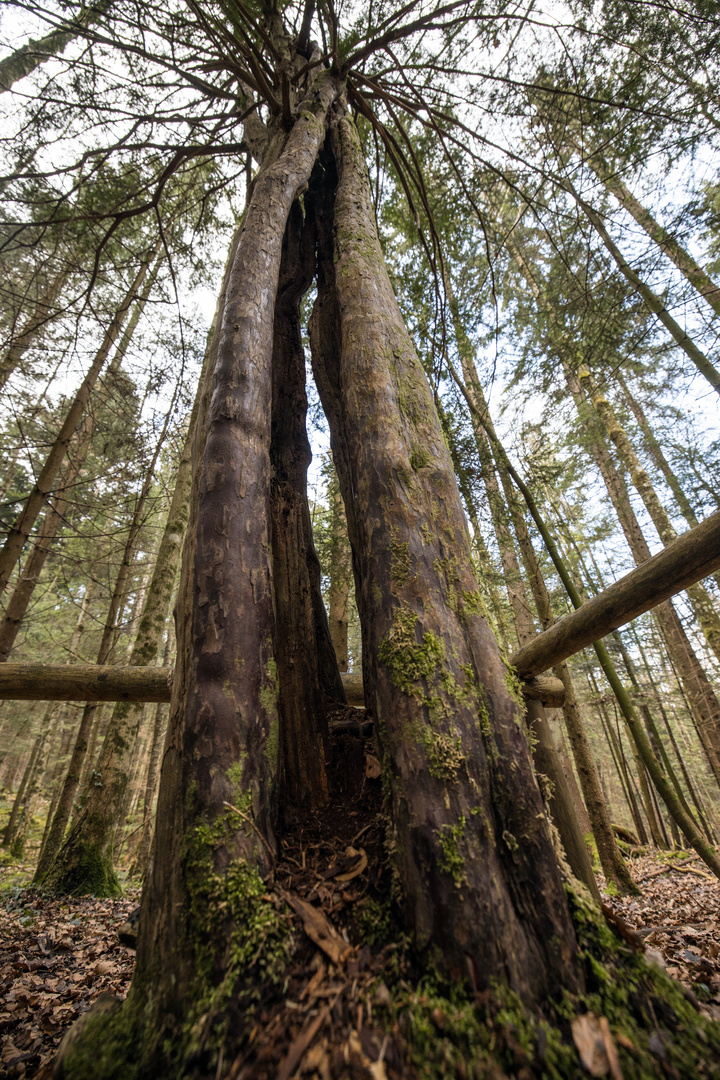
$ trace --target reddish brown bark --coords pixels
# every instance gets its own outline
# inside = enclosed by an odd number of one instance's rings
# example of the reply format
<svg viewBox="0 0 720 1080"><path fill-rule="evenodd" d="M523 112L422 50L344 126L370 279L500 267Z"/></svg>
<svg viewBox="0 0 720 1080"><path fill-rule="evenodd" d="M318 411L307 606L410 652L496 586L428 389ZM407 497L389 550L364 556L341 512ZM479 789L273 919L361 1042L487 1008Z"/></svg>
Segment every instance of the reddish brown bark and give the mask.
<svg viewBox="0 0 720 1080"><path fill-rule="evenodd" d="M317 380L332 433L334 454L347 511L363 634L366 698L376 716L389 791L394 843L409 925L421 950L434 945L446 966L484 986L500 974L528 1001L559 987L581 985L574 949L574 936L520 717L506 687L505 670L490 631L480 613L464 518L451 463L434 411L430 389L400 316L376 235L364 163L353 124L343 119L334 130L333 146L339 174L334 208L316 200L323 247L311 333ZM329 214L334 212L333 250L329 246Z"/></svg>

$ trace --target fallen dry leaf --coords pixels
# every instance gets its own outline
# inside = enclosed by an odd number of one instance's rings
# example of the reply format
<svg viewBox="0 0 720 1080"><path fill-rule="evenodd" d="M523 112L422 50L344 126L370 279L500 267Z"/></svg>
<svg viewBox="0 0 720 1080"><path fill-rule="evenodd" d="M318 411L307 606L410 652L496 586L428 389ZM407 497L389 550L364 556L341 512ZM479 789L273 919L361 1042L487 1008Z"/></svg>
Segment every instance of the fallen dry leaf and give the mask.
<svg viewBox="0 0 720 1080"><path fill-rule="evenodd" d="M375 779L381 776L382 769L381 763L376 756L366 751L365 757L366 765L365 774L368 779Z"/></svg>
<svg viewBox="0 0 720 1080"><path fill-rule="evenodd" d="M597 1077L606 1075L611 1070L603 1032L601 1022L594 1013L589 1012L577 1017L571 1021L572 1036L583 1065L592 1076Z"/></svg>

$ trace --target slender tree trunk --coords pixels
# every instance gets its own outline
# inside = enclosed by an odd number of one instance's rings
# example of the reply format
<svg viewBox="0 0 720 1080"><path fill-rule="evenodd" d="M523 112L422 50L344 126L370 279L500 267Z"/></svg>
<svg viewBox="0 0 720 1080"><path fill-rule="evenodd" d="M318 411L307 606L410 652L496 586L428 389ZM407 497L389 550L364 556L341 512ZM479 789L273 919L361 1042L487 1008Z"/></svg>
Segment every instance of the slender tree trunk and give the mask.
<svg viewBox="0 0 720 1080"><path fill-rule="evenodd" d="M640 404L631 392L619 368L614 374L615 380L620 387L624 398L635 418L642 432L647 450L672 492L678 507L691 529L700 523L694 509L665 456L662 449ZM716 584L720 589L720 572L712 575Z"/></svg>
<svg viewBox="0 0 720 1080"><path fill-rule="evenodd" d="M566 189L585 213L604 246L625 278L641 296L647 306L665 326L673 339L718 394L720 394L720 372L670 314L661 298L652 291L628 263L625 257L610 236L601 217L586 201L581 198L570 183L565 181Z"/></svg>
<svg viewBox="0 0 720 1080"><path fill-rule="evenodd" d="M49 703L43 721L42 741L29 779L25 791L22 805L10 846L11 855L17 859L22 859L24 853L33 816L45 777L60 714L57 703Z"/></svg>
<svg viewBox="0 0 720 1080"><path fill-rule="evenodd" d="M330 543L331 547L330 564L329 613L330 632L340 672L347 672L349 665L348 642L348 616L351 568L351 559L347 536L347 525L342 497L334 468L328 489L330 504Z"/></svg>
<svg viewBox="0 0 720 1080"><path fill-rule="evenodd" d="M35 884L43 884L62 847L64 833L72 812L77 792L82 782L87 762L91 760L102 708L95 702L88 702L84 707L70 761L51 827L33 878ZM116 639L116 630L126 598L126 584L136 542L141 525L145 503L153 479L154 461L135 506L124 548L122 560L115 581L96 661L98 665L106 664ZM110 886L114 886L114 879L110 877ZM101 882L95 881L96 886L101 887ZM161 447L158 442L156 456Z"/></svg>
<svg viewBox="0 0 720 1080"><path fill-rule="evenodd" d="M671 601L666 601L653 609L653 614L678 672L692 709L713 773L720 784L720 703L689 641ZM636 565L640 565L651 557L650 550L632 508L625 483L615 468L598 426L599 419L586 401L577 376L564 364L568 387L590 439L590 446L629 546Z"/></svg>
<svg viewBox="0 0 720 1080"><path fill-rule="evenodd" d="M638 696L638 707L644 719L647 733L656 754L662 762L666 772L686 813L692 818L693 815L661 738L651 711L648 706L642 699L644 695L637 676L635 666L619 632L615 631L612 635L620 653L629 678Z"/></svg>
<svg viewBox="0 0 720 1080"><path fill-rule="evenodd" d="M492 559L485 543L478 516L477 506L449 418L438 395L435 393L435 405L449 450L458 484L468 515L473 530L472 547L476 576L490 601L495 632L504 653L508 655L511 651L511 632L507 616L507 605L502 602L497 582L503 580L503 576L495 571Z"/></svg>
<svg viewBox="0 0 720 1080"><path fill-rule="evenodd" d="M72 464L64 477L53 504L49 505L24 566L18 577L0 623L0 662L6 662L13 648L51 548L63 525L68 502L68 495L80 471L85 454L83 452ZM88 449L86 445L78 450Z"/></svg>
<svg viewBox="0 0 720 1080"><path fill-rule="evenodd" d="M152 827L153 809L159 778L162 746L167 728L168 708L165 703L158 702L154 712L151 744L143 800L143 825L141 836L130 872L130 876L144 880L148 870L153 829ZM163 666L168 666L172 652L172 637L169 633L164 652Z"/></svg>
<svg viewBox="0 0 720 1080"><path fill-rule="evenodd" d="M720 288L681 245L653 216L632 193L618 175L609 169L599 153L583 154L584 159L596 175L668 258L672 261L694 288L712 308L716 314L720 314Z"/></svg>
<svg viewBox="0 0 720 1080"><path fill-rule="evenodd" d="M36 302L34 309L17 333L13 333L6 350L0 359L0 390L2 390L10 377L19 365L26 352L41 336L44 330L62 314L62 309L55 304L71 276L71 270L66 268L58 272L53 278L41 299ZM2 62L0 62L0 83L2 79Z"/></svg>
<svg viewBox="0 0 720 1080"><path fill-rule="evenodd" d="M2 842L2 847L10 847L16 834L18 819L25 801L26 791L31 781L37 760L42 748L46 733L45 726L45 717L43 717L39 731L36 737L13 804ZM49 714L50 706L47 706L45 716Z"/></svg>
<svg viewBox="0 0 720 1080"><path fill-rule="evenodd" d="M595 694L596 700L595 706L615 767L618 777L636 829L638 838L641 844L648 844L648 838L628 771L622 748L613 731L611 723L607 719L603 704L599 699L600 695Z"/></svg>
<svg viewBox="0 0 720 1080"><path fill-rule="evenodd" d="M491 456L492 451L515 528L528 579L543 628L547 629L554 621L547 592L524 519L516 503L517 498L505 465L505 454L497 452L498 440L489 418L489 412L472 357L470 343L460 322L457 304L446 278L445 285L453 318L463 374L463 389L471 405L471 417L492 514L507 580L517 582L513 590L508 583L508 592L520 644L524 644L536 635L529 602L519 569ZM555 669L555 674L563 681L566 697L565 718L587 809L590 815L600 858L609 886L621 893L636 893L637 889L617 846L592 759L567 665L563 663ZM597 888L585 845L576 825L563 820L563 829L557 824L573 870L597 894ZM538 719L536 726L544 763L542 771L549 772L554 784L561 771L560 762L553 762L547 738L555 750L549 727ZM565 817L559 792L557 802L559 812ZM481 416L489 427L487 436Z"/></svg>
<svg viewBox="0 0 720 1080"><path fill-rule="evenodd" d="M53 489L59 471L93 389L113 345L142 286L149 269L150 263L162 246L162 241L158 241L154 251L147 256L107 330L91 366L72 403L35 484L20 514L11 527L0 553L0 593L5 589L18 558L44 504Z"/></svg>
<svg viewBox="0 0 720 1080"><path fill-rule="evenodd" d="M690 843L715 874L720 878L720 859L704 838L693 821L684 811L660 764L655 757L645 732L636 715L630 698L613 665L604 643L598 640L593 646L599 661L623 714L637 750L667 808ZM478 418L485 421L485 430L493 444L493 449L502 455L504 464L523 497L561 580L575 609L582 606L582 598L529 489L520 477L500 445L492 435L492 427L486 414L479 414Z"/></svg>
<svg viewBox="0 0 720 1080"><path fill-rule="evenodd" d="M595 388L588 367L582 366L578 372L581 383L586 383L588 395L610 438L616 447L621 460L627 469L664 545L672 543L677 537L677 533L657 495L648 474L641 464L626 433L620 424L608 400ZM705 588L699 582L687 588L686 592L709 646L720 661L720 618L712 599Z"/></svg>
<svg viewBox="0 0 720 1080"><path fill-rule="evenodd" d="M687 769L684 756L680 750L667 713L664 706L662 697L658 689L653 670L649 663L644 647L635 627L633 625L633 636L643 662L648 680L652 688L653 696L682 774L685 783L707 837L711 843L715 843L715 837L710 826L706 811L701 801Z"/></svg>
<svg viewBox="0 0 720 1080"><path fill-rule="evenodd" d="M94 4L81 7L76 16L63 22L40 39L31 39L0 62L0 93L10 91L15 83L33 72L43 63L61 54L86 26L101 17L111 6L111 0L98 0Z"/></svg>

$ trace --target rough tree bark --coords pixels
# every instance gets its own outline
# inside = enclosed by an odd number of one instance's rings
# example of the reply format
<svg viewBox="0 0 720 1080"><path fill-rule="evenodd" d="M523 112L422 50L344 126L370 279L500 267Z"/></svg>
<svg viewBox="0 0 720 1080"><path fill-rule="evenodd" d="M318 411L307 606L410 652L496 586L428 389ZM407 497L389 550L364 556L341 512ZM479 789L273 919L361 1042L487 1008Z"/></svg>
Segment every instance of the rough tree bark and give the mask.
<svg viewBox="0 0 720 1080"><path fill-rule="evenodd" d="M318 657L323 650L332 650L329 625L321 626L322 638L316 641L315 616L322 604L318 575L311 574L311 564L317 564L307 497L307 469L312 457L306 430L305 356L302 341L299 304L314 276L314 237L311 230L303 228L303 214L298 202L292 206L285 235L274 317L272 365L272 426L270 456L272 471L270 502L272 525L273 581L277 625L283 630L277 634L276 653L279 694L280 748L282 767L282 796L290 805L323 805L329 794L325 763L328 750L328 730Z"/></svg>
<svg viewBox="0 0 720 1080"><path fill-rule="evenodd" d="M349 664L348 639L348 617L351 571L349 546L347 540L347 525L342 497L334 468L329 488L330 512L330 564L329 615L330 631L340 673L347 672Z"/></svg>
<svg viewBox="0 0 720 1080"><path fill-rule="evenodd" d="M292 130L275 129L234 246L219 305L219 330L214 336L215 363L212 391L202 402L194 451L195 473L177 611L178 654L158 805L155 848L163 856L155 859L144 891L135 976L121 1022L138 1026L146 1040L135 1052L142 1053L146 1075L161 1075L169 1062L203 1049L203 1024L193 1033L193 1023L234 983L248 977L232 944L242 939L249 895L260 899L274 857L279 730L270 545L271 365L275 301L287 217L300 188L306 184L324 137L326 115L340 88L330 73L321 73L300 103Z"/></svg>
<svg viewBox="0 0 720 1080"><path fill-rule="evenodd" d="M315 199L321 238L318 296L310 327L316 378L330 426L334 455L347 512L362 627L366 698L376 717L389 790L395 852L410 926L419 949L439 948L443 966L467 974L479 988L499 974L526 1000L536 1000L563 979L578 987L580 978L573 955L574 936L527 746L497 648L481 615L465 522L450 461L434 411L430 390L398 310L375 230L366 171L354 125L343 118L334 130L333 147L339 175L334 207ZM326 158L325 184L333 164Z"/></svg>

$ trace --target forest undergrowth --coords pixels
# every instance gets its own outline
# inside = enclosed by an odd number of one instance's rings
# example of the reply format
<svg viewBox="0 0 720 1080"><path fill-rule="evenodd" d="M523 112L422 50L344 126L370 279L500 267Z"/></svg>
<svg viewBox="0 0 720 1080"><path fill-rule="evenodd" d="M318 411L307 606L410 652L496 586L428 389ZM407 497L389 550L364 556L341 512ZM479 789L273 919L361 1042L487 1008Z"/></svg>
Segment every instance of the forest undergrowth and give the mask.
<svg viewBox="0 0 720 1080"><path fill-rule="evenodd" d="M720 1077L720 1027L707 1021L720 1020L720 884L708 875L691 852L653 853L643 848L629 849L632 874L643 895L633 898L610 898L598 873L603 899L618 919L619 933L589 920L581 898L575 911L581 947L587 945L588 988L584 1000L555 1003L551 1016L528 1018L511 995L474 994L460 984L448 985L431 973L420 976L394 914L394 881L388 852L379 763L371 740L344 733L334 737L333 800L325 811L297 815L286 821L281 853L267 891L293 943L283 979L245 1005L253 1016L235 1061L218 1059L216 1076L234 1080L343 1080L452 1077L610 1077ZM62 1075L56 1055L66 1033L94 1007L113 1008L126 996L135 958L124 924L139 902L139 889L130 882L122 899L71 898L53 901L29 886L31 861L0 868L0 1029L3 1039L0 1076L48 1079ZM589 957L600 939L603 963ZM663 970L674 979L669 993Z"/></svg>

